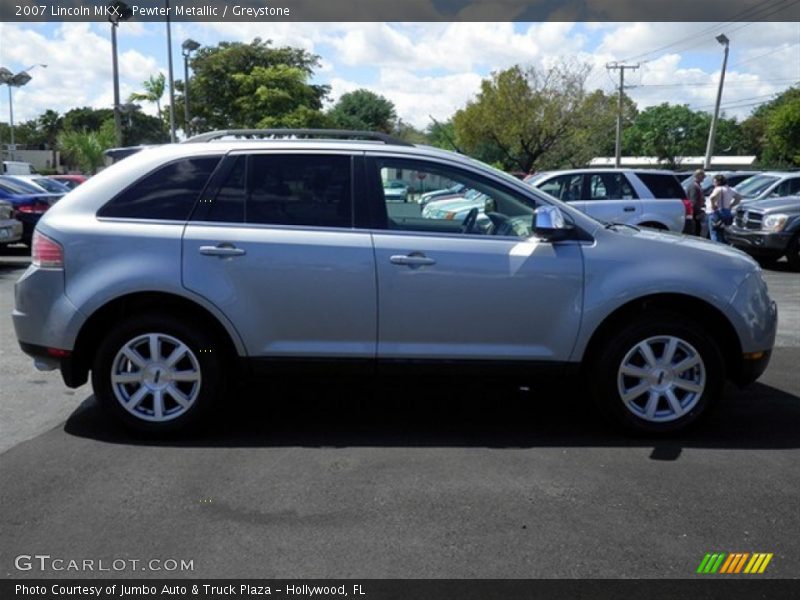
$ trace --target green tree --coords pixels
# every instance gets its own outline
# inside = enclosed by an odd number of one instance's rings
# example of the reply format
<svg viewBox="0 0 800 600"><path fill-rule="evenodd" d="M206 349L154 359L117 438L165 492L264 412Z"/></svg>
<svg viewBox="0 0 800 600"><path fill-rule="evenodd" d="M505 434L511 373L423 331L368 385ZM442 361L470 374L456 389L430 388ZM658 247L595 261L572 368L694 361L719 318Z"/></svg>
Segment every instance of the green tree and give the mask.
<svg viewBox="0 0 800 600"><path fill-rule="evenodd" d="M569 128L537 165L538 169L576 168L586 166L592 158L613 156L615 152L615 136L618 108L618 99L616 94L607 95L599 89L585 96ZM624 93L623 98L623 130L632 124L637 114L636 103Z"/></svg>
<svg viewBox="0 0 800 600"><path fill-rule="evenodd" d="M165 93L166 83L165 76L162 72L155 75L150 75L148 79L142 84L145 91L131 93L129 97L129 102L140 102L142 101L156 103L158 117L163 120L163 116L161 106L161 99Z"/></svg>
<svg viewBox="0 0 800 600"><path fill-rule="evenodd" d="M192 117L196 120L198 130L284 126L301 127L323 126L329 122L321 111L323 102L329 93L329 86L311 85L309 81L319 63L319 57L299 48L285 47L272 48L270 42L257 38L250 43L222 42L215 47L202 47L191 60L192 76L189 82ZM180 105L184 100L176 97L176 105Z"/></svg>
<svg viewBox="0 0 800 600"><path fill-rule="evenodd" d="M800 166L800 96L783 103L769 114L766 125L766 146L765 157L776 164L784 165Z"/></svg>
<svg viewBox="0 0 800 600"><path fill-rule="evenodd" d="M686 105L672 105L664 103L659 105L649 107L638 114L632 125L623 131L623 151L626 155L637 156L655 156L669 168L678 168L680 156L704 155L708 132L707 119L700 113L692 110Z"/></svg>
<svg viewBox="0 0 800 600"><path fill-rule="evenodd" d="M63 128L63 117L56 111L48 109L38 118L39 129L45 134L48 145L52 153L51 166L55 169L57 165L57 155L56 157L58 136Z"/></svg>
<svg viewBox="0 0 800 600"><path fill-rule="evenodd" d="M459 151L455 139L455 130L452 118L444 122L437 121L431 117L433 121L428 127L426 131L426 136L429 144L436 147L454 151Z"/></svg>
<svg viewBox="0 0 800 600"><path fill-rule="evenodd" d="M528 172L542 161L543 157L556 146L573 125L585 97L584 84L590 68L586 65L576 66L561 64L546 70L517 66L495 73L483 81L477 98L455 114L453 121L457 143L465 152L491 163L500 162L505 169Z"/></svg>
<svg viewBox="0 0 800 600"><path fill-rule="evenodd" d="M104 151L114 146L115 139L113 119L104 123L98 131L91 131L84 129L79 131L73 130L65 130L58 137L58 144L70 164L77 164L84 173L95 174L100 166L104 163Z"/></svg>
<svg viewBox="0 0 800 600"><path fill-rule="evenodd" d="M394 104L384 97L366 89L360 89L343 94L328 113L337 128L375 131L390 133L394 129L396 116Z"/></svg>

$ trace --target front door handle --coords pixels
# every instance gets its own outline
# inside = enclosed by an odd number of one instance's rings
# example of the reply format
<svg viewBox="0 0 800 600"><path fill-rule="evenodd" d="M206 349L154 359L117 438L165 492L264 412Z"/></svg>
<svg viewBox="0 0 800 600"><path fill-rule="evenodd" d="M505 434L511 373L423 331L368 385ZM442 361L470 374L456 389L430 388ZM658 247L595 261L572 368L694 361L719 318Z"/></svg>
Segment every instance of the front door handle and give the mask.
<svg viewBox="0 0 800 600"><path fill-rule="evenodd" d="M246 251L243 249L235 247L233 244L227 243L221 243L215 246L201 246L199 249L200 254L208 256L215 256L223 258L245 255Z"/></svg>
<svg viewBox="0 0 800 600"><path fill-rule="evenodd" d="M629 206L627 206L623 208L624 212L633 212L635 211L635 207Z"/></svg>
<svg viewBox="0 0 800 600"><path fill-rule="evenodd" d="M414 267L421 266L428 266L435 265L436 261L434 259L427 257L423 254L418 252L413 252L407 255L394 255L390 257L390 261L392 264L403 265Z"/></svg>

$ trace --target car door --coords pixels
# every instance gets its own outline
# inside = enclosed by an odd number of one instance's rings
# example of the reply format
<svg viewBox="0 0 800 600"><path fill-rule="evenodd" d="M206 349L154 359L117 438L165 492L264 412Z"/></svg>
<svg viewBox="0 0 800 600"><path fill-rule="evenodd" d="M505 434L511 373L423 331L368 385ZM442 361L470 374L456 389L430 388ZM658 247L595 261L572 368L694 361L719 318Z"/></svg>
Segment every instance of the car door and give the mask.
<svg viewBox="0 0 800 600"><path fill-rule="evenodd" d="M597 219L606 223L619 222L633 224L639 223L642 212L642 204L623 172L592 172L586 174L586 183L584 195L584 212Z"/></svg>
<svg viewBox="0 0 800 600"><path fill-rule="evenodd" d="M185 231L183 239L183 285L216 305L236 327L251 357L299 357L374 358L376 343L376 278L371 236L367 231L352 229L352 211L354 196L353 156L330 153L256 152L230 155L211 183Z"/></svg>
<svg viewBox="0 0 800 600"><path fill-rule="evenodd" d="M574 343L580 322L583 288L583 260L580 242L548 243L531 236L535 199L475 171L448 166L443 163L375 154L367 160L368 190L378 218L373 233L378 284L378 357L385 360L436 359L567 361ZM484 207L473 207L463 221L452 212L432 218L393 215L393 205L383 199L380 184L385 172L400 168L415 169L431 178L461 183L488 196Z"/></svg>

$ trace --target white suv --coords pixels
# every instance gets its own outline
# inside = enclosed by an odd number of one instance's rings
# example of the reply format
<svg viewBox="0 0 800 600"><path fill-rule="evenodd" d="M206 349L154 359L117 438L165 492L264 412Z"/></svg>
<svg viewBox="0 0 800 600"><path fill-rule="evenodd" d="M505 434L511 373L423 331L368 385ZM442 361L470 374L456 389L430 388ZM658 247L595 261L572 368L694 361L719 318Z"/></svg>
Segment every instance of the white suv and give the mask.
<svg viewBox="0 0 800 600"><path fill-rule="evenodd" d="M604 222L615 222L681 233L692 230L692 209L685 192L676 176L671 171L616 169L577 169L542 173L527 177L526 182L555 197Z"/></svg>

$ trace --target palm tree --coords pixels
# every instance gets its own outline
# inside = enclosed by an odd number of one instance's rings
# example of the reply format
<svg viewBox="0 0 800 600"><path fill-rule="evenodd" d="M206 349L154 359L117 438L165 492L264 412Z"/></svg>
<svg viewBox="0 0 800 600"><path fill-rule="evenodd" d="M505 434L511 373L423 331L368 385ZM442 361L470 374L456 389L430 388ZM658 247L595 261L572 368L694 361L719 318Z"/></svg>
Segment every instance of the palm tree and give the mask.
<svg viewBox="0 0 800 600"><path fill-rule="evenodd" d="M58 137L63 128L63 117L56 111L48 108L38 119L38 123L39 127L46 135L48 145L52 153L51 169L58 170L57 157L56 153Z"/></svg>
<svg viewBox="0 0 800 600"><path fill-rule="evenodd" d="M129 102L145 101L155 103L157 107L158 117L163 120L160 101L165 92L166 85L165 76L162 72L157 75L150 75L147 81L143 82L144 92L135 92L129 95Z"/></svg>

